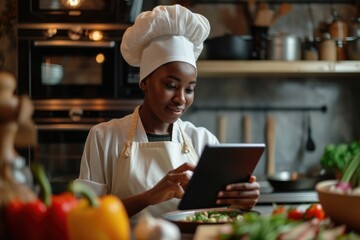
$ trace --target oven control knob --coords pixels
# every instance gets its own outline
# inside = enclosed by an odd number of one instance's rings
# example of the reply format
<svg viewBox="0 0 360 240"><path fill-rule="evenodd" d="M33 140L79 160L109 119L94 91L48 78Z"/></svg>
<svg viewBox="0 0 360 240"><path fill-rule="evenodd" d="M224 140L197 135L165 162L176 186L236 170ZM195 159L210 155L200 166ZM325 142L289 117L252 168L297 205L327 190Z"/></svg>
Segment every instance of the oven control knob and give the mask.
<svg viewBox="0 0 360 240"><path fill-rule="evenodd" d="M78 40L82 37L83 33L83 30L81 26L77 26L70 28L68 31L68 35L71 40Z"/></svg>
<svg viewBox="0 0 360 240"><path fill-rule="evenodd" d="M78 122L82 119L83 115L83 109L79 107L75 107L71 108L69 112L69 116L71 120L71 121L76 122Z"/></svg>
<svg viewBox="0 0 360 240"><path fill-rule="evenodd" d="M45 29L43 33L45 37L50 38L54 37L57 33L57 29L55 28L50 28L46 30Z"/></svg>

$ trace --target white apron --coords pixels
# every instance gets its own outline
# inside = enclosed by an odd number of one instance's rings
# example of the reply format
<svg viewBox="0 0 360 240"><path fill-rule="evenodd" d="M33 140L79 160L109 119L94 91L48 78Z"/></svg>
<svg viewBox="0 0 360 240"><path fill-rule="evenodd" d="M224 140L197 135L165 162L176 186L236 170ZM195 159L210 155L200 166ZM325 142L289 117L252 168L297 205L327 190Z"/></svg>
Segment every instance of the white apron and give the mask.
<svg viewBox="0 0 360 240"><path fill-rule="evenodd" d="M135 133L139 117L139 107L137 107L134 112L131 122L128 137L120 154L115 173L113 177L111 193L121 198L125 198L148 190L155 186L169 171L174 169L185 163L197 164L198 160L198 156L193 147L190 140L176 122L173 125L173 132L172 136L181 136L178 143L176 138L171 141L159 142L134 142ZM146 211L150 212L155 218L167 212L176 210L180 199L173 199L162 203L147 207ZM179 131L179 134L174 134L175 131Z"/></svg>

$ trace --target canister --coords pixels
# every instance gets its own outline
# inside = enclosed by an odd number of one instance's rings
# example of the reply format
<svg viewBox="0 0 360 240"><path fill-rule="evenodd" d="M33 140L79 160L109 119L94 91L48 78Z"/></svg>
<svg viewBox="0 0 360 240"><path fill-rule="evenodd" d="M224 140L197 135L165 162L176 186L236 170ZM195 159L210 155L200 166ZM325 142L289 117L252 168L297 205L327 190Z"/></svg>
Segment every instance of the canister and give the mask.
<svg viewBox="0 0 360 240"><path fill-rule="evenodd" d="M294 34L280 33L270 37L268 47L268 54L269 60L276 60L291 61L300 60L301 58L301 41L299 37Z"/></svg>

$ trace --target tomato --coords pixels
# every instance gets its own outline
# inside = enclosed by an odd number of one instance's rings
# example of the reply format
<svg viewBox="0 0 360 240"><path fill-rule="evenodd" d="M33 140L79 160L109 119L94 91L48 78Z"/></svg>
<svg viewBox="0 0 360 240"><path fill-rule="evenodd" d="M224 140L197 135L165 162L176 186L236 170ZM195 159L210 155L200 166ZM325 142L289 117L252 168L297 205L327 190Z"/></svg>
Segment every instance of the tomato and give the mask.
<svg viewBox="0 0 360 240"><path fill-rule="evenodd" d="M305 218L307 219L311 219L316 218L320 220L324 219L326 216L324 211L321 205L321 204L316 203L311 205L305 210Z"/></svg>
<svg viewBox="0 0 360 240"><path fill-rule="evenodd" d="M272 214L272 215L285 214L286 214L287 210L288 209L284 206L280 205L281 206L277 206L273 209Z"/></svg>
<svg viewBox="0 0 360 240"><path fill-rule="evenodd" d="M288 210L287 217L289 219L295 220L299 220L303 219L304 215L304 212L296 208L291 208Z"/></svg>

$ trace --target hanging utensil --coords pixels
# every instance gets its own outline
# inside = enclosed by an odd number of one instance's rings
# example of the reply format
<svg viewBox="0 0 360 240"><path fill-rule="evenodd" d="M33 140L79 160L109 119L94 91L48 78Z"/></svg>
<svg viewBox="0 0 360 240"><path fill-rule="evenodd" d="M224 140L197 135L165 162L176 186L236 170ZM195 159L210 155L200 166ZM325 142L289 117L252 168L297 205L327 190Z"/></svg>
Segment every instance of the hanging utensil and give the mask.
<svg viewBox="0 0 360 240"><path fill-rule="evenodd" d="M255 17L256 11L256 0L247 0L247 6L248 12L251 18L252 23Z"/></svg>
<svg viewBox="0 0 360 240"><path fill-rule="evenodd" d="M272 116L268 116L266 120L265 132L266 142L266 174L269 175L273 175L275 172L275 136L276 138L275 131L275 118Z"/></svg>
<svg viewBox="0 0 360 240"><path fill-rule="evenodd" d="M306 144L306 150L309 151L314 151L316 147L315 148L315 144L312 137L312 133L311 122L310 114L308 114L308 122L307 126L308 138Z"/></svg>
<svg viewBox="0 0 360 240"><path fill-rule="evenodd" d="M259 2L257 11L255 16L254 23L255 26L269 27L271 25L274 14L274 11L269 7L268 3L264 1L265 2Z"/></svg>
<svg viewBox="0 0 360 240"><path fill-rule="evenodd" d="M272 21L271 25L272 24L273 24L281 17L287 14L292 11L293 7L291 6L293 5L287 2L282 2L284 3L281 3L277 11L274 15Z"/></svg>

